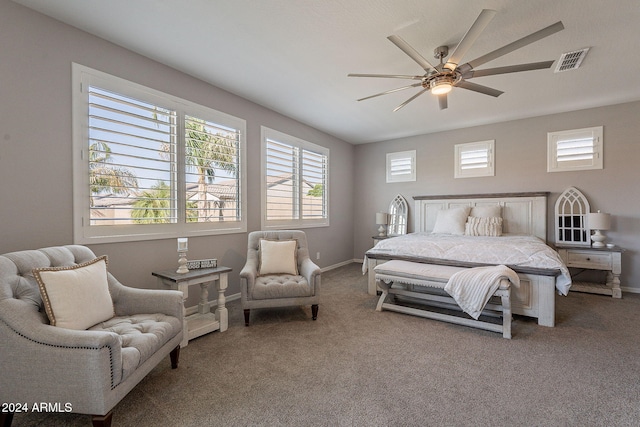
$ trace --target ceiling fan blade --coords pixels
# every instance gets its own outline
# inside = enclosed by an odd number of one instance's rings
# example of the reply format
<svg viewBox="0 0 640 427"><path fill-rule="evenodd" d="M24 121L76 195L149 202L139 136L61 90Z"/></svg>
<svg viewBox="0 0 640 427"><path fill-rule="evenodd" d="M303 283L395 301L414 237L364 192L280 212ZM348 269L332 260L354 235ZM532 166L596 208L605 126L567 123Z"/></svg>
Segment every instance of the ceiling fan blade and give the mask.
<svg viewBox="0 0 640 427"><path fill-rule="evenodd" d="M352 73L347 75L349 76L347 77L363 77L386 78L393 78L404 79L421 80L425 76L405 75L399 75L377 74L366 74Z"/></svg>
<svg viewBox="0 0 640 427"><path fill-rule="evenodd" d="M431 64L418 52L399 36L395 35L392 35L387 38L422 67L425 71L430 72L436 68Z"/></svg>
<svg viewBox="0 0 640 427"><path fill-rule="evenodd" d="M564 29L564 26L560 20L558 22L531 34L493 51L471 61L466 64L472 69L478 68L478 66L523 47L551 35ZM460 70L464 73L466 70Z"/></svg>
<svg viewBox="0 0 640 427"><path fill-rule="evenodd" d="M472 70L462 75L464 79L502 74L526 71L544 69L550 68L554 62L552 59L551 61L547 61L514 65L480 70Z"/></svg>
<svg viewBox="0 0 640 427"><path fill-rule="evenodd" d="M454 85L455 86L488 95L495 97L498 97L505 92L485 86L473 83L463 80Z"/></svg>
<svg viewBox="0 0 640 427"><path fill-rule="evenodd" d="M448 99L447 94L441 94L443 95L438 95L438 99L440 111L448 108Z"/></svg>
<svg viewBox="0 0 640 427"><path fill-rule="evenodd" d="M359 99L356 101L361 101L369 99L383 95L388 94L407 89L420 86L423 84L421 83L417 83L415 84L414 84L398 88L386 91L369 96Z"/></svg>
<svg viewBox="0 0 640 427"><path fill-rule="evenodd" d="M464 55L473 44L496 14L496 10L487 9L483 9L473 24L468 30L459 43L444 66L453 72Z"/></svg>
<svg viewBox="0 0 640 427"><path fill-rule="evenodd" d="M401 104L393 110L395 112L399 110L415 99L429 90L429 89L424 88L426 89L424 89L413 96Z"/></svg>

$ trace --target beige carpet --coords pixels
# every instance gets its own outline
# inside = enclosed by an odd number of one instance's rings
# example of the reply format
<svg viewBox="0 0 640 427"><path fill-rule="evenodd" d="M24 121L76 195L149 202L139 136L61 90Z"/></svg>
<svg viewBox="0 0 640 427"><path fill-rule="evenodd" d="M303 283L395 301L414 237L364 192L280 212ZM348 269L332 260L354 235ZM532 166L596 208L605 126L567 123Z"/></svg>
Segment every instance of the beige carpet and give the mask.
<svg viewBox="0 0 640 427"><path fill-rule="evenodd" d="M215 332L190 342L182 351L178 370L170 370L168 358L115 407L113 426L307 426L311 425L344 426L515 426L640 426L640 294L625 294L623 300L573 292L567 297L557 297L556 328L539 327L532 319L515 316L512 340L503 339L500 334L391 312L374 312L376 298L366 294L366 279L356 263L323 274L322 298L317 322L311 320L310 307L253 311L249 328L244 327L239 301L230 302L230 328L224 333ZM15 414L14 426L90 426L90 417L73 414Z"/></svg>

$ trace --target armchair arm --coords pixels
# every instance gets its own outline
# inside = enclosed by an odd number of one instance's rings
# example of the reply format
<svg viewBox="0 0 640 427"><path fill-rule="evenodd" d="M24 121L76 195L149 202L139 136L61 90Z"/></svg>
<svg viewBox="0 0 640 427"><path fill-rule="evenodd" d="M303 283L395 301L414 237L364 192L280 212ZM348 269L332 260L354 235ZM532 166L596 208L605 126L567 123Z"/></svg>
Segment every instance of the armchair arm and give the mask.
<svg viewBox="0 0 640 427"><path fill-rule="evenodd" d="M258 272L258 264L257 259L249 258L241 271L239 275L242 283L243 282L243 278L247 286L251 285L255 282Z"/></svg>
<svg viewBox="0 0 640 427"><path fill-rule="evenodd" d="M321 269L308 257L303 259L300 265L300 275L304 276L307 280L309 284L313 289L313 294L317 294L319 290L317 287L316 279L321 273Z"/></svg>
<svg viewBox="0 0 640 427"><path fill-rule="evenodd" d="M57 327L44 323L43 314L37 311L36 307L25 308L25 302L8 298L0 303L0 310L3 314L0 324L0 361L2 359L3 385L0 389L0 401L22 401L26 402L59 401L72 403L75 413L90 404L88 396L106 392L121 382L122 368L121 345L120 337L114 333L101 331L74 330ZM72 372L74 387L59 387L67 383Z"/></svg>
<svg viewBox="0 0 640 427"><path fill-rule="evenodd" d="M176 317L180 319L183 317L183 296L181 292L173 290L163 290L132 288L124 285L117 281L113 276L109 275L109 287L113 301L115 310L117 316L124 316L134 314L139 314L160 313Z"/></svg>

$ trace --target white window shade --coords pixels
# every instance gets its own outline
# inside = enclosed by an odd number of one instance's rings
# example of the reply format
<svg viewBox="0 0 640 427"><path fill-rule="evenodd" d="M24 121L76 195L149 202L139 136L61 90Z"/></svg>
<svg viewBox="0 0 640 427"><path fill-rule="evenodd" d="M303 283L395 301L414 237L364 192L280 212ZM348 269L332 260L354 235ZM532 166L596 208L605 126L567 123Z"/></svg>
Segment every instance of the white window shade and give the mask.
<svg viewBox="0 0 640 427"><path fill-rule="evenodd" d="M329 150L320 146L265 127L262 130L262 228L304 227L329 226Z"/></svg>
<svg viewBox="0 0 640 427"><path fill-rule="evenodd" d="M548 172L555 172L581 170L603 169L603 127L596 127L548 133Z"/></svg>
<svg viewBox="0 0 640 427"><path fill-rule="evenodd" d="M494 140L489 140L479 142L460 144L455 145L455 167L454 178L460 178L475 177L494 176Z"/></svg>
<svg viewBox="0 0 640 427"><path fill-rule="evenodd" d="M414 150L401 152L387 153L386 158L386 183L401 182L416 181L416 151Z"/></svg>
<svg viewBox="0 0 640 427"><path fill-rule="evenodd" d="M246 231L245 135L246 122L242 119L73 63L73 106L74 242L80 244L105 243L242 232Z"/></svg>

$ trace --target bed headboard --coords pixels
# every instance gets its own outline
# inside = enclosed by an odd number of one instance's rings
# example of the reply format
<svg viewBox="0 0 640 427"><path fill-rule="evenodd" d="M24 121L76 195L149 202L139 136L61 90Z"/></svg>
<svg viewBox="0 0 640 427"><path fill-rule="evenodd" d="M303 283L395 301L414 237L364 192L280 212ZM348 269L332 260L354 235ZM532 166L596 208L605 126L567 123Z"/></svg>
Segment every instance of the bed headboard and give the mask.
<svg viewBox="0 0 640 427"><path fill-rule="evenodd" d="M529 192L527 193L508 193L431 196L414 196L415 203L414 228L416 232L429 232L433 230L438 210L464 206L484 206L498 204L502 206L503 234L521 234L534 235L546 242L547 238L547 204L548 192Z"/></svg>

